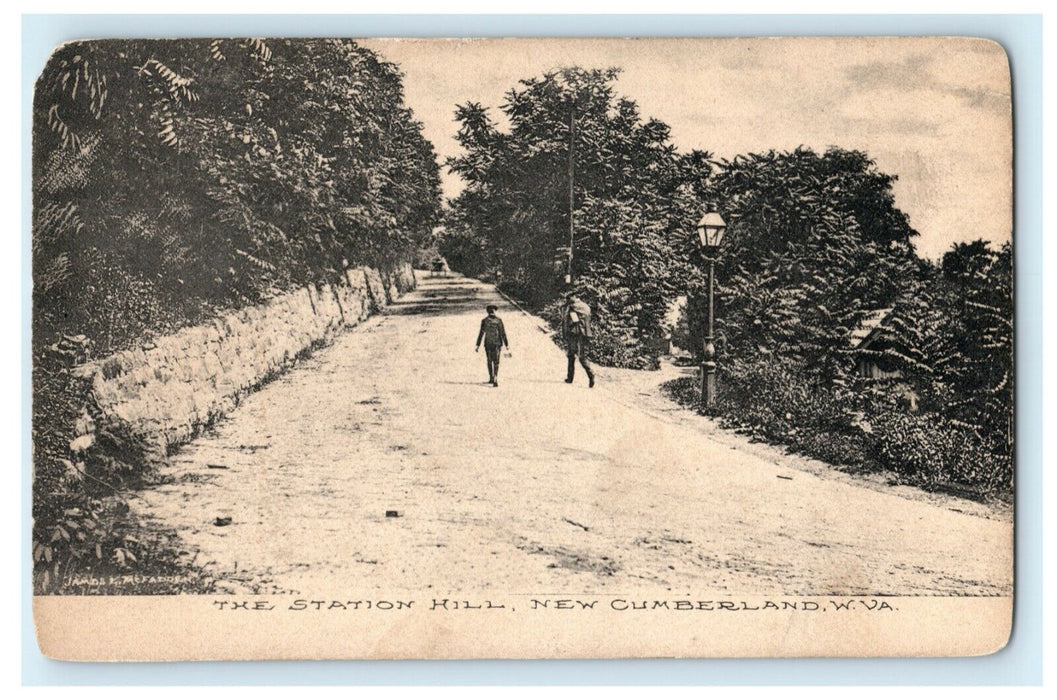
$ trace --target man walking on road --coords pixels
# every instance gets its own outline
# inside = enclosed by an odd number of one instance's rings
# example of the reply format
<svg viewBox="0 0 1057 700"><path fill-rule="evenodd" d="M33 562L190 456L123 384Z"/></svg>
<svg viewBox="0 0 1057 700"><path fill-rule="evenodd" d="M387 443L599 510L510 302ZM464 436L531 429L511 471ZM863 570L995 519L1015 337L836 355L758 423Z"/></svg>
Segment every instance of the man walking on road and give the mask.
<svg viewBox="0 0 1057 700"><path fill-rule="evenodd" d="M563 338L566 345L568 364L566 383L573 383L575 364L577 356L589 380L589 387L593 387L595 383L595 376L588 362L586 355L589 350L590 340L593 336L591 325L591 311L589 306L577 297L572 291L566 294L566 302L563 314L562 327Z"/></svg>
<svg viewBox="0 0 1057 700"><path fill-rule="evenodd" d="M486 308L488 315L482 320L478 337L476 343L475 352L478 352L483 339L485 348L489 375L489 383L494 387L498 386L497 378L499 367L501 347L505 346L509 352L509 345L502 320L496 314L497 307L489 304Z"/></svg>

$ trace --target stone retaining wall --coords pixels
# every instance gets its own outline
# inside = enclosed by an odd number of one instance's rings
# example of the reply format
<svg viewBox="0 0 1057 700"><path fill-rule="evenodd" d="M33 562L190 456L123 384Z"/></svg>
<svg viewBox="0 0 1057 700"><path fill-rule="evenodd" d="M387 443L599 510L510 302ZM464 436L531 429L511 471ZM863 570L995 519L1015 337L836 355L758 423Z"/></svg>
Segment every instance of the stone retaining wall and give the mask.
<svg viewBox="0 0 1057 700"><path fill-rule="evenodd" d="M354 326L381 310L396 297L414 287L414 275L408 264L385 276L372 268L349 268L344 274L346 284L311 286L275 297L262 305L248 307L217 318L208 324L187 328L144 345L78 366L74 371L89 388L88 407L78 426L70 449L76 453L92 449L97 422L118 423L147 440L163 454L191 439L203 428L237 406L242 397L291 366L308 351L327 344L344 328Z"/></svg>
<svg viewBox="0 0 1057 700"><path fill-rule="evenodd" d="M414 271L411 265L407 264L399 267L394 270L391 275L395 288L400 295L416 288L417 282Z"/></svg>

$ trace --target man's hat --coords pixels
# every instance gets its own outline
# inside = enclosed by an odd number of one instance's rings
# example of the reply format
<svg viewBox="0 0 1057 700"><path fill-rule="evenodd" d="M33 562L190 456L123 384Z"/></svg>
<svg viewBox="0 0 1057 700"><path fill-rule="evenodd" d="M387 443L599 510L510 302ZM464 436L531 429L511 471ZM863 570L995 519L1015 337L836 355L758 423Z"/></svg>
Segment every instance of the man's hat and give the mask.
<svg viewBox="0 0 1057 700"><path fill-rule="evenodd" d="M486 306L486 311L490 312L492 311L496 311L498 307L494 304L490 304Z"/></svg>

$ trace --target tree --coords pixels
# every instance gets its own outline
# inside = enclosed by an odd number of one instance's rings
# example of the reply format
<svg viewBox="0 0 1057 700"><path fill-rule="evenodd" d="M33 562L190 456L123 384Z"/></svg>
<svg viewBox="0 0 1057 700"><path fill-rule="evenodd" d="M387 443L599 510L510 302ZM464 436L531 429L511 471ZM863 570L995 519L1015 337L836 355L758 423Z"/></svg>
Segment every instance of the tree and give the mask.
<svg viewBox="0 0 1057 700"><path fill-rule="evenodd" d="M895 208L891 188L894 177L881 173L864 153L831 148L822 155L801 147L794 151L744 155L719 164L700 196L716 204L728 223L727 237L718 264L717 326L729 353L743 357L771 353L794 359L812 376L827 384L840 379L854 367L847 354L848 336L869 311L890 306L922 275L922 262L915 256L911 242L916 233L910 228L905 215ZM686 290L695 298L689 310L692 322L701 315L702 294L696 276ZM684 233L683 250L693 249L689 233Z"/></svg>
<svg viewBox="0 0 1057 700"><path fill-rule="evenodd" d="M984 241L978 240L967 244L955 244L941 261L942 280L948 285L945 308L951 326L942 333L947 360L943 368L944 380L951 385L956 398L945 406L945 412L954 419L972 425L980 435L996 442L1008 456L1012 454L1013 426L1013 266L1011 245L1007 242L995 250Z"/></svg>
<svg viewBox="0 0 1057 700"><path fill-rule="evenodd" d="M448 168L467 182L464 191L452 201L444 252L452 261L466 257L467 242L478 240L482 267L501 269L514 290L533 304L544 305L559 295L567 269L571 268L577 289L596 307L602 353L615 360L618 355L636 356L641 341L657 333L672 287L669 264L671 211L682 171L666 125L654 119L643 120L634 101L617 96L614 86L619 71L570 68L524 80L508 93L500 108L511 127L502 132L482 104L468 103L457 108L456 117L460 124L457 137L465 153L448 161Z"/></svg>
<svg viewBox="0 0 1057 700"><path fill-rule="evenodd" d="M45 67L34 94L33 173L34 562L44 589L59 570L77 560L129 562L134 555L127 544L101 526L102 497L120 494L124 483L146 469L135 435L108 436L107 449L74 455L70 445L75 421L85 421L85 389L69 370L91 343L101 356L214 315L218 310L255 303L276 292L313 283L337 281L346 263L387 267L408 260L440 218L439 170L434 151L404 101L399 70L348 40L236 40L118 41L73 42L58 49Z"/></svg>
<svg viewBox="0 0 1057 700"><path fill-rule="evenodd" d="M71 43L56 51L37 84L34 129L34 209L35 329L42 342L60 331L89 334L102 350L209 315L214 307L254 303L272 290L336 278L344 263L386 266L409 258L419 241L427 236L439 218L439 172L433 148L422 136L422 127L404 105L399 70L348 40L265 41L251 40L112 41Z"/></svg>

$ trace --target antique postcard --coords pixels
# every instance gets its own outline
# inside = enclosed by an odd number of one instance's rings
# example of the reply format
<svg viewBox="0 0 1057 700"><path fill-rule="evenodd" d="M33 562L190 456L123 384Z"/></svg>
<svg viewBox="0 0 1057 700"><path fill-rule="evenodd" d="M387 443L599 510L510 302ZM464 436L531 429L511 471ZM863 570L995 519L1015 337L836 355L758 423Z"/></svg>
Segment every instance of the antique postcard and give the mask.
<svg viewBox="0 0 1057 700"><path fill-rule="evenodd" d="M95 39L62 44L41 69L34 93L32 191L33 587L38 642L46 656L71 660L929 656L989 655L1009 640L1013 606L1013 196L1011 86L1007 54L997 42L964 36L876 38L486 39Z"/></svg>

